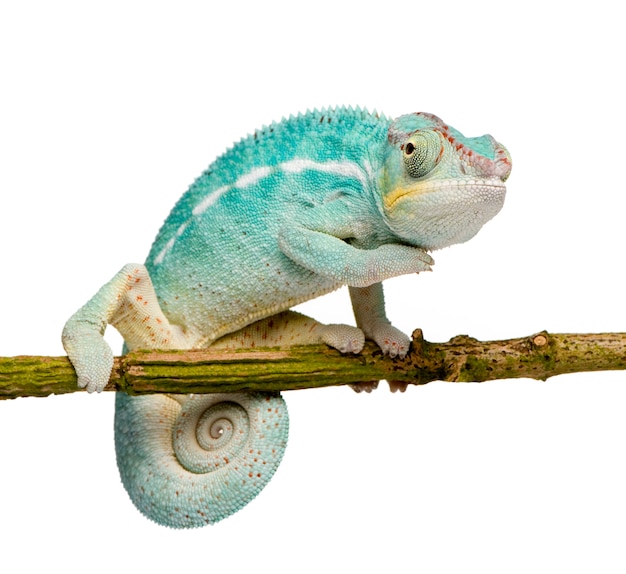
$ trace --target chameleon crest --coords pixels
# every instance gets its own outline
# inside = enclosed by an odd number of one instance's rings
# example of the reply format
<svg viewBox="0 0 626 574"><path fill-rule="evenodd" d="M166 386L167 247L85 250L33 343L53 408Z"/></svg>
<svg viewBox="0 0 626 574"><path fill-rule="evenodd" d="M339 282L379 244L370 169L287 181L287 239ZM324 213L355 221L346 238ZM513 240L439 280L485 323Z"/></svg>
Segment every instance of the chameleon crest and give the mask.
<svg viewBox="0 0 626 574"><path fill-rule="evenodd" d="M430 251L468 240L502 208L511 161L507 150L490 136L467 138L431 114L419 113L391 119L358 109L341 108L310 112L269 125L240 141L214 162L182 196L160 230L145 264L128 264L67 322L62 341L78 375L78 385L90 391L101 391L108 381L114 356L102 337L108 323L118 328L129 350L148 348L192 349L215 345L225 349L324 342L345 353L360 353L366 338L374 340L390 357L406 355L410 338L391 325L385 314L382 281L394 276L431 270ZM221 520L247 504L271 478L282 457L287 440L288 416L283 400L276 394L129 396L119 392L116 403L116 449L122 481L139 511L162 525L181 528L199 526ZM348 284L357 325L323 325L287 309Z"/></svg>

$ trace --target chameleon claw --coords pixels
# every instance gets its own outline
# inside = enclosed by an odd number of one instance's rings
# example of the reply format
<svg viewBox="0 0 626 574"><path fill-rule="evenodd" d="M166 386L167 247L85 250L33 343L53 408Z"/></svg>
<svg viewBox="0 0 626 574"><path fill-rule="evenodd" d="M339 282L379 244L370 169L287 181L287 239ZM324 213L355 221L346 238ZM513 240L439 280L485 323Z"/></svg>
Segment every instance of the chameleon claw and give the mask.
<svg viewBox="0 0 626 574"><path fill-rule="evenodd" d="M359 393L363 392L370 393L378 388L379 381L370 381L368 382L352 383L349 385L355 392Z"/></svg>
<svg viewBox="0 0 626 574"><path fill-rule="evenodd" d="M402 381L393 381L389 380L388 382L389 388L392 393L400 392L403 393L405 392L407 388L409 383Z"/></svg>
<svg viewBox="0 0 626 574"><path fill-rule="evenodd" d="M384 354L392 358L398 358L402 359L407 355L410 344L410 340L408 336L401 331L389 324L381 323L373 328L370 336L379 346Z"/></svg>
<svg viewBox="0 0 626 574"><path fill-rule="evenodd" d="M383 348L383 352L391 358L403 358L407 355L408 347L396 341L391 342L386 342L385 348Z"/></svg>

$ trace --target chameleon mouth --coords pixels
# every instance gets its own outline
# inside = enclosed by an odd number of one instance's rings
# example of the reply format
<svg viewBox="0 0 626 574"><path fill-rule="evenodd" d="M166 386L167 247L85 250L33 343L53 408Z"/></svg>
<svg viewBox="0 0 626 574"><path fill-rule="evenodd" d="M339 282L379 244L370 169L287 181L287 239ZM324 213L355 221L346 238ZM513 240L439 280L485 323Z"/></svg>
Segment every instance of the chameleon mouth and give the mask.
<svg viewBox="0 0 626 574"><path fill-rule="evenodd" d="M503 199L506 192L506 187L500 178L491 180L469 180L460 182L456 180L450 180L427 182L409 187L398 187L385 196L384 201L386 209L392 209L400 200L409 199L433 205L438 204L475 203L481 203L485 201Z"/></svg>

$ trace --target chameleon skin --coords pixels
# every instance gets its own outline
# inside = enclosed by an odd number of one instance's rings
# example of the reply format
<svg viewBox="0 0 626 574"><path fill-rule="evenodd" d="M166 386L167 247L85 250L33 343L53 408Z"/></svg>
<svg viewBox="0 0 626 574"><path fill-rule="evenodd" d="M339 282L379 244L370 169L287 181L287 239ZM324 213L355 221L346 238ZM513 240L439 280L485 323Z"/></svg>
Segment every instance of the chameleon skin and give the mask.
<svg viewBox="0 0 626 574"><path fill-rule="evenodd" d="M77 372L79 386L100 392L109 378L113 354L101 337L107 324L113 324L124 337L127 348L197 348L219 343L229 347L324 341L343 352L360 352L365 338L371 338L390 356L405 356L410 338L391 325L385 314L382 281L393 276L430 270L433 261L427 252L468 240L502 208L511 161L507 150L488 135L470 139L429 113L409 114L393 120L358 109L340 108L309 112L265 127L240 141L214 162L180 199L160 230L145 265L128 264L66 323L63 344ZM263 488L280 462L287 440L288 416L280 396L251 395L212 397L129 397L119 393L116 404L116 448L122 480L134 503L147 517L170 527L191 527L219 521L245 505ZM349 285L357 326L321 325L285 311L296 304L344 286ZM223 450L232 437L246 436L232 452ZM197 420L200 431L180 420ZM177 438L189 434L192 446Z"/></svg>

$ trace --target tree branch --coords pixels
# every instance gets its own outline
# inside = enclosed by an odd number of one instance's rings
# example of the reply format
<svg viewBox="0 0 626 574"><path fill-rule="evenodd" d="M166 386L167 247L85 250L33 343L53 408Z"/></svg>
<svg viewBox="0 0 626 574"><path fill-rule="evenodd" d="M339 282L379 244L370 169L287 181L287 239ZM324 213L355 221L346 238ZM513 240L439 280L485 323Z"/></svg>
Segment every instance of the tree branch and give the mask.
<svg viewBox="0 0 626 574"><path fill-rule="evenodd" d="M542 380L565 373L626 369L626 333L586 334L551 334L543 332L527 337L506 340L482 342L467 336L458 336L445 343L431 343L425 340L420 329L414 332L410 352L405 359L392 359L383 356L377 345L368 342L360 355L343 355L327 346L313 345L267 349L170 351L137 351L116 359L106 391L124 391L130 394L159 393L205 393L247 391L279 391L388 380L393 390L404 390L408 384L425 384L432 381L471 382L523 377ZM21 357L0 358L0 399L78 392L74 370L66 357Z"/></svg>

